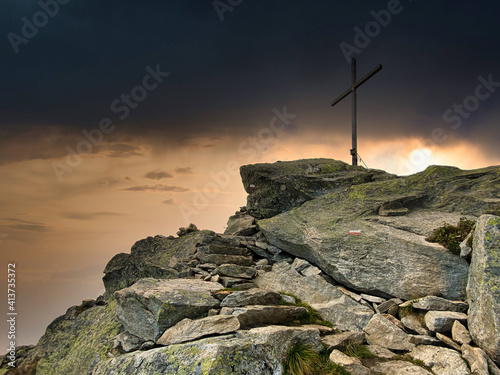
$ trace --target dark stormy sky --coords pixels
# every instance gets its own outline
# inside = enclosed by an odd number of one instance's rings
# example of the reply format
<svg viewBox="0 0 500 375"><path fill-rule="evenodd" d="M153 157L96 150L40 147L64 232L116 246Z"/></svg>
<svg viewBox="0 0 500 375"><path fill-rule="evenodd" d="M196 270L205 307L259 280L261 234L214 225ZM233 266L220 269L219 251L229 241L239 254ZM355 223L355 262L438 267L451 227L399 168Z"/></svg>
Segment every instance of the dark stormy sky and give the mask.
<svg viewBox="0 0 500 375"><path fill-rule="evenodd" d="M201 227L222 231L228 216L246 201L235 167L242 164L313 157L330 157L350 162L350 98L333 108L328 104L350 86L350 57L356 57L359 78L381 63L384 69L358 90L359 152L368 166L402 174L417 172L432 164L451 164L467 169L500 163L500 64L500 4L496 1L337 1L303 0L137 1L5 0L0 17L0 95L0 208L0 246L3 262L18 263L19 344L35 343L47 324L70 305L102 293L101 273L107 261L117 252L127 252L134 241L149 235L175 233L175 229L192 221Z"/></svg>

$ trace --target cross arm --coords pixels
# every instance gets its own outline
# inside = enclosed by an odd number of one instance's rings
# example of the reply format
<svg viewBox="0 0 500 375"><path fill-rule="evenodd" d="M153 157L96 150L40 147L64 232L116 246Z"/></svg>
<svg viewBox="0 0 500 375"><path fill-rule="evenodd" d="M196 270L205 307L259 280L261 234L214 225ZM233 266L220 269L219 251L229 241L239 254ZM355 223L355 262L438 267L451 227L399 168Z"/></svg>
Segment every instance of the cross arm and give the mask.
<svg viewBox="0 0 500 375"><path fill-rule="evenodd" d="M360 86L377 73L382 69L382 65L380 64L369 73L355 84L354 87L352 87L347 90L331 103L331 107L335 105L342 100Z"/></svg>

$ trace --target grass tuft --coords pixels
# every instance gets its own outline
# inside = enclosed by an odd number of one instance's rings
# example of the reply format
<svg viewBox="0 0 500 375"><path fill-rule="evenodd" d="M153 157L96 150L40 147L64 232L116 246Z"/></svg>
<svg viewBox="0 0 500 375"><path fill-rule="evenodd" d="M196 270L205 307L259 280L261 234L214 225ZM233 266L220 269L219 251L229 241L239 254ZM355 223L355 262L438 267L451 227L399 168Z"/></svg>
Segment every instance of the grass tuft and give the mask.
<svg viewBox="0 0 500 375"><path fill-rule="evenodd" d="M427 241L441 244L451 252L456 255L460 255L460 244L474 228L475 221L467 219L466 217L462 217L456 227L455 226L445 223L442 227L435 229L433 233L427 239Z"/></svg>
<svg viewBox="0 0 500 375"><path fill-rule="evenodd" d="M349 375L350 373L343 369L341 366L330 361L329 356L329 351L325 350L318 354L311 345L301 344L297 344L289 350L283 366L285 375Z"/></svg>
<svg viewBox="0 0 500 375"><path fill-rule="evenodd" d="M330 322L323 319L319 313L315 310L308 304L304 302L297 297L291 294L287 293L279 292L281 293L295 298L296 303L288 303L282 299L280 302L281 305L298 306L306 308L307 312L302 315L298 318L300 324L316 324L325 326L333 328L333 324Z"/></svg>
<svg viewBox="0 0 500 375"><path fill-rule="evenodd" d="M350 341L346 347L347 348L341 349L340 349L343 353L351 357L353 357L361 360L362 359L366 359L373 358L377 357L372 353L371 353L366 345L355 344L354 342Z"/></svg>

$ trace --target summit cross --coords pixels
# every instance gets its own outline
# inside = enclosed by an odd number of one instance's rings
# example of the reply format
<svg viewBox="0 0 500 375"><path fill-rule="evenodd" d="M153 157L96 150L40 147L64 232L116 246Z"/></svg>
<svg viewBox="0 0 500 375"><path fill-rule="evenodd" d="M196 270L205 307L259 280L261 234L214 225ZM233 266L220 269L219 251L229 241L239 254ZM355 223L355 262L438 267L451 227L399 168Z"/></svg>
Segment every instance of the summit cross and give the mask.
<svg viewBox="0 0 500 375"><path fill-rule="evenodd" d="M358 165L357 138L357 94L356 90L359 87L383 68L380 64L364 77L358 81L356 81L356 59L352 57L351 62L351 87L347 90L331 103L331 106L334 106L350 94L352 94L352 149L349 151L352 156L352 165Z"/></svg>

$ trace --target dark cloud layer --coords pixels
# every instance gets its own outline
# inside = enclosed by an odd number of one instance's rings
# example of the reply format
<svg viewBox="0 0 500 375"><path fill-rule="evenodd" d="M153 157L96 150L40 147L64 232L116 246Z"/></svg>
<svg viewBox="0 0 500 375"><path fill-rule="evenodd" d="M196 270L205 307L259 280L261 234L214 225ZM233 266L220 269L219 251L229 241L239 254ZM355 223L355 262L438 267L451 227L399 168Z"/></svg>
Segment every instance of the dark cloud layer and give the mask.
<svg viewBox="0 0 500 375"><path fill-rule="evenodd" d="M173 175L167 171L155 170L156 171L151 171L147 173L146 173L144 177L148 179L158 180L168 178L173 178Z"/></svg>
<svg viewBox="0 0 500 375"><path fill-rule="evenodd" d="M460 105L475 92L479 77L492 74L495 81L500 81L498 42L500 38L500 2L487 1L479 4L463 0L451 2L371 1L245 1L220 17L210 1L189 0L180 2L125 0L72 2L61 6L57 14L15 53L7 35L11 32L22 35L22 17L31 18L40 7L37 1L21 2L7 0L0 18L2 69L0 79L3 95L0 104L0 164L29 159L48 159L67 155L66 146L76 147L84 130L97 129L102 119L109 118L115 128L93 152L103 152L112 157L128 157L142 155L140 144L162 145L166 143L183 144L198 137L225 134L244 136L268 124L273 108L287 105L292 113L298 113L296 126L314 132L349 133L349 103L330 109L329 102L349 86L349 67L339 46L343 42L356 46L360 77L380 62L385 68L359 91L359 117L362 134L375 139L406 136L428 137L436 127L450 127L442 115L456 103ZM475 130L486 128L498 136L500 93L492 93L453 134L460 138L484 144L494 152L499 152L491 141L493 134ZM388 22L361 46L355 44L356 27L362 30L375 19L374 13ZM157 68L170 76L143 81ZM398 13L386 19L388 3L398 4Z"/></svg>
<svg viewBox="0 0 500 375"><path fill-rule="evenodd" d="M190 191L189 189L181 187L168 185L158 184L156 185L140 185L122 189L122 190L126 191L143 192L177 192L181 193Z"/></svg>

